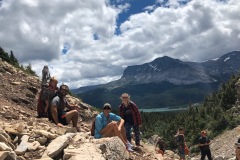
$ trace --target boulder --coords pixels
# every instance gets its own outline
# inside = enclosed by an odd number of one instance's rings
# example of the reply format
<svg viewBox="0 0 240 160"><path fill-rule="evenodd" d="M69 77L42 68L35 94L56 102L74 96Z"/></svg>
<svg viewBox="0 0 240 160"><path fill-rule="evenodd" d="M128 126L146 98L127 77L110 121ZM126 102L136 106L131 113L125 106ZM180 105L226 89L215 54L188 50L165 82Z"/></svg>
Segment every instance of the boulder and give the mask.
<svg viewBox="0 0 240 160"><path fill-rule="evenodd" d="M57 157L63 150L63 149L67 147L70 141L76 134L77 133L67 133L67 134L60 136L55 139L47 146L46 150L43 155L42 158L44 158L46 156L53 158Z"/></svg>

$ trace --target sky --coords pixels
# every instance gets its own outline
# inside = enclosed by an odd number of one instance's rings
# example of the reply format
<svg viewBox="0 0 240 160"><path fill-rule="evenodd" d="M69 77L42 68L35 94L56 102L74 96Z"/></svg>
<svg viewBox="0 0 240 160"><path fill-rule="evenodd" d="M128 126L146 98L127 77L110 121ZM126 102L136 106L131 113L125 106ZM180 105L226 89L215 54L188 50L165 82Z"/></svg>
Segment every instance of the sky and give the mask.
<svg viewBox="0 0 240 160"><path fill-rule="evenodd" d="M49 65L51 76L55 77L59 80L59 84L63 83L69 85L71 89L86 86L107 83L119 79L122 75L124 70L127 66L138 65L150 62L159 57L167 56L185 61L189 61L200 62L219 57L229 52L240 50L240 0L49 0L0 0L0 46L7 52L13 51L20 63L26 66L31 63L32 68L41 79L41 71L44 65Z"/></svg>

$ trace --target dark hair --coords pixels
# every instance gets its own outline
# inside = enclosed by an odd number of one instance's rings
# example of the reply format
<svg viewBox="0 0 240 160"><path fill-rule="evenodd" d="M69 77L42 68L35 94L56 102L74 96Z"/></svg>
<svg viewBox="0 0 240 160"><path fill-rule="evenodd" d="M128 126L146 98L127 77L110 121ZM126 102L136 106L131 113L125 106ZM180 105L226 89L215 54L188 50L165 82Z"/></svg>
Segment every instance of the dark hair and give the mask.
<svg viewBox="0 0 240 160"><path fill-rule="evenodd" d="M239 137L237 143L240 143L240 139Z"/></svg>
<svg viewBox="0 0 240 160"><path fill-rule="evenodd" d="M183 131L185 130L181 127L177 130L182 131Z"/></svg>
<svg viewBox="0 0 240 160"><path fill-rule="evenodd" d="M65 89L63 90L69 91L69 87L66 85L62 84L60 87L60 90Z"/></svg>

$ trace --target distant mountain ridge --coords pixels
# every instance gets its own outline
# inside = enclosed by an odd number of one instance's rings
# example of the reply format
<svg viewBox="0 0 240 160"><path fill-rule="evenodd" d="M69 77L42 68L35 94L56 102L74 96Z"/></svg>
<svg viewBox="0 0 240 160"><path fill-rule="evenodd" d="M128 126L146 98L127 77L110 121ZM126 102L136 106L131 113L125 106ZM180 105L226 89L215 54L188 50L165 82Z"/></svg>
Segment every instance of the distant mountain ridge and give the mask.
<svg viewBox="0 0 240 160"><path fill-rule="evenodd" d="M81 88L74 90L74 93L79 95L83 100L92 105L97 106L107 101L117 105L119 102L119 97L121 93L126 92L130 93L132 97L141 102L143 98L147 101L151 101L151 107L155 108L168 107L185 106L190 103L196 103L200 102L210 93L215 90L219 84L229 79L232 74L239 74L240 64L240 51L233 51L222 56L217 59L198 63L199 62L184 62L180 60L171 58L167 56L155 59L154 61L140 65L130 66L125 69L122 77L118 80L105 84L92 87L84 87L84 92ZM180 97L188 96L194 91L192 99L191 100L191 94L189 98L181 102ZM140 102L140 108L149 108L146 103ZM171 90L161 90L166 87L164 85L170 86ZM181 94L178 88L182 88L182 95L183 96L176 96ZM167 102L161 99L164 96ZM174 103L168 103L171 101L177 101ZM148 85L152 89L148 90ZM202 91L201 87L205 88ZM115 101L114 98L118 98Z"/></svg>
<svg viewBox="0 0 240 160"><path fill-rule="evenodd" d="M235 51L224 55L216 60L207 60L209 61L199 63L195 62L185 62L165 56L160 58L158 58L151 62L136 66L130 66L125 69L123 75L120 80L121 81L129 82L134 83L148 83L152 82L157 83L164 81L179 85L183 84L206 83L211 83L216 81L230 75L234 73L238 73L240 68L240 56L239 51Z"/></svg>

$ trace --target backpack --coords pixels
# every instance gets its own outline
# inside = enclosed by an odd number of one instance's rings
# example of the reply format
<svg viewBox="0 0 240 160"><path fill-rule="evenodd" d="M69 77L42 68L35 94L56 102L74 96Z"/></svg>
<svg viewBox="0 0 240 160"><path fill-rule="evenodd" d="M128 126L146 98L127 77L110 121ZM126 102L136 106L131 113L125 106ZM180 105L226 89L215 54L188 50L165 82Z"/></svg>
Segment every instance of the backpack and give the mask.
<svg viewBox="0 0 240 160"><path fill-rule="evenodd" d="M50 109L51 107L51 102L54 97L57 96L57 93L54 94L54 96L47 100L49 100L49 105L48 112L46 113L44 112L46 104L45 103L45 98L47 97L45 97L48 91L48 89L49 88L43 87L40 92L38 99L37 110L38 118L45 117L45 118L49 118L49 120L52 120Z"/></svg>
<svg viewBox="0 0 240 160"><path fill-rule="evenodd" d="M94 136L95 134L95 128L96 116L92 122L90 132L91 132L91 136ZM103 121L103 116L102 119Z"/></svg>
<svg viewBox="0 0 240 160"><path fill-rule="evenodd" d="M95 117L92 123L90 131L91 131L91 136L94 136L95 134L95 123L96 119Z"/></svg>
<svg viewBox="0 0 240 160"><path fill-rule="evenodd" d="M37 109L38 118L44 117L48 117L47 116L45 112L44 113L45 103L42 99L43 90L47 88L42 88L41 90L38 98Z"/></svg>
<svg viewBox="0 0 240 160"><path fill-rule="evenodd" d="M47 83L47 79L48 80L51 78L49 69L47 65L43 67L42 72L42 83L43 85Z"/></svg>

